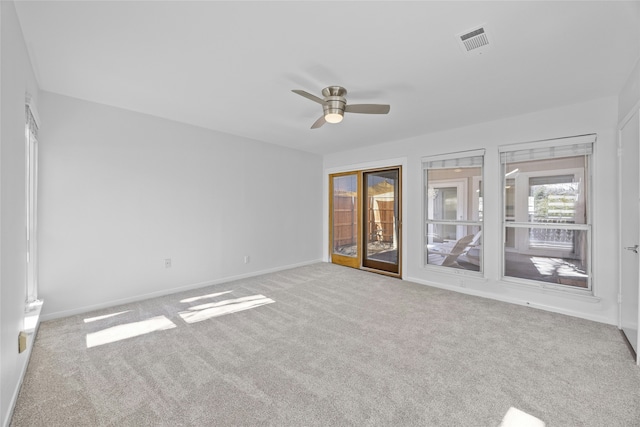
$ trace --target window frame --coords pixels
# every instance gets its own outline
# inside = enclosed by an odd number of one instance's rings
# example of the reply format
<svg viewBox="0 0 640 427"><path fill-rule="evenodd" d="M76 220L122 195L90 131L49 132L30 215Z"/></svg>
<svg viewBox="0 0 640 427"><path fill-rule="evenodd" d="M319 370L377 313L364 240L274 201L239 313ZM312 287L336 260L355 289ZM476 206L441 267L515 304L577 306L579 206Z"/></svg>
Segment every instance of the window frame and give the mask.
<svg viewBox="0 0 640 427"><path fill-rule="evenodd" d="M39 146L38 137L38 132L40 123L38 114L29 99L25 104L25 216L26 228L25 232L26 244L26 290L25 301L27 309L38 306L42 303L38 298L38 217L38 150Z"/></svg>
<svg viewBox="0 0 640 427"><path fill-rule="evenodd" d="M440 272L484 277L484 244L479 245L479 271L460 268L455 268L428 263L427 237L430 224L453 225L457 227L456 236L460 238L460 227L477 227L480 233L484 233L484 213L480 216L478 210L482 204L473 196L470 204L468 198L471 193L480 190L480 198L484 191L483 187L485 180L484 176L485 170L485 149L449 153L440 155L423 157L421 161L422 165L422 186L423 190L422 211L422 267ZM451 220L438 220L428 218L433 211L429 203L429 192L428 171L435 169L449 169L448 167L442 168L432 168L427 165L432 162L441 162L454 161L474 157L481 157L480 165L466 165L462 164L454 167L467 168L480 168L480 176L472 176L469 183L465 182L463 186L466 194L462 201L463 219ZM437 180L440 185L449 183L458 188L456 184L462 180L458 178ZM469 208L475 209L469 214Z"/></svg>
<svg viewBox="0 0 640 427"><path fill-rule="evenodd" d="M593 230L594 226L593 207L594 201L593 178L593 168L597 134L592 134L578 136L506 145L499 147L500 166L501 204L501 224L502 242L500 275L502 281L517 284L534 285L542 288L587 295L594 295L593 270ZM547 229L551 228L585 232L587 287L583 288L571 285L517 277L506 275L506 252L513 252L522 253L518 248L518 235L514 238L515 247L507 247L507 232L509 228L514 230L521 229ZM581 176L585 187L583 193L585 197L584 208L585 223L556 223L551 227L546 223L519 221L517 209L518 197L530 192L529 179L533 177L568 175ZM514 198L514 221L507 221L507 197L506 193L507 177L506 165L512 163L523 162L527 160L509 161L503 161L503 155L510 152L541 149L560 150L568 150L570 146L581 146L589 146L588 152L584 154L586 158L584 168L553 169L537 171L520 172L522 182L526 179L526 189L518 189L517 180ZM551 257L548 250L532 248L527 248L527 253L534 256ZM570 155L531 159L531 161L557 159L582 155L581 153ZM560 252L557 256L562 258L564 254ZM520 176L510 179L516 179Z"/></svg>

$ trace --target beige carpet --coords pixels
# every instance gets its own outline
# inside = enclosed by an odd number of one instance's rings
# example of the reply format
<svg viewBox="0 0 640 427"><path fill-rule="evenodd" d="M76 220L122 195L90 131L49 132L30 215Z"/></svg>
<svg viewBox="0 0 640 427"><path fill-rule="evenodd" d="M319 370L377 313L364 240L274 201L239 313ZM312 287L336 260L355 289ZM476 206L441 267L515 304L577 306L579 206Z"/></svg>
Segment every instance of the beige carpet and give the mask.
<svg viewBox="0 0 640 427"><path fill-rule="evenodd" d="M498 426L511 406L554 426L640 426L640 369L633 364L629 351L615 327L528 308L460 294L323 263L43 323L37 336L31 360L12 421L12 426L339 426Z"/></svg>

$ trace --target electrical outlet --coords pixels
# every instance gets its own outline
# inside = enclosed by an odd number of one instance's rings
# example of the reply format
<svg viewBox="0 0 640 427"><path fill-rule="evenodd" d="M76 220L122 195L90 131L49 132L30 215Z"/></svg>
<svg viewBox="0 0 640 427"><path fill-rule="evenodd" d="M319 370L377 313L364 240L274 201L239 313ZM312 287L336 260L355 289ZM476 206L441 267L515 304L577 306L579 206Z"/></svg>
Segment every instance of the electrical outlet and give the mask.
<svg viewBox="0 0 640 427"><path fill-rule="evenodd" d="M250 257L247 255L245 255L244 258L244 263L247 264L250 262Z"/></svg>
<svg viewBox="0 0 640 427"><path fill-rule="evenodd" d="M27 336L26 332L22 331L19 334L18 344L19 344L18 352L20 353L24 352L27 348Z"/></svg>
<svg viewBox="0 0 640 427"><path fill-rule="evenodd" d="M172 260L169 258L165 259L164 262L165 268L170 268L172 265Z"/></svg>

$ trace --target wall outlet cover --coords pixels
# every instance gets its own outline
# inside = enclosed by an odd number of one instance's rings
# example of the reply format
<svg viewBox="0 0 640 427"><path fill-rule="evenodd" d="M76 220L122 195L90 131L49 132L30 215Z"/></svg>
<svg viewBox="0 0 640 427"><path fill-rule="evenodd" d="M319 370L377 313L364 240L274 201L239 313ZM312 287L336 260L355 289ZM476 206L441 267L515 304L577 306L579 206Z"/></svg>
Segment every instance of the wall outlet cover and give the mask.
<svg viewBox="0 0 640 427"><path fill-rule="evenodd" d="M18 350L20 354L21 353L24 352L27 348L27 338L28 336L26 332L22 331L19 333L19 337L18 342L19 346Z"/></svg>

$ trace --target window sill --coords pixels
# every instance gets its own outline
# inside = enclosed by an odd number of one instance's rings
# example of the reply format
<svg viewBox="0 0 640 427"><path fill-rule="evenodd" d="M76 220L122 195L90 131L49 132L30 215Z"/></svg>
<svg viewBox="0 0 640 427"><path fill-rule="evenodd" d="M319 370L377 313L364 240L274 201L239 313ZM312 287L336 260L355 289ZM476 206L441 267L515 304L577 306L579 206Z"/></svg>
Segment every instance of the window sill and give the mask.
<svg viewBox="0 0 640 427"><path fill-rule="evenodd" d="M517 287L530 290L536 290L542 293L554 294L554 295L567 297L573 299L578 299L589 302L595 303L599 303L602 299L593 294L592 290L582 289L576 289L560 288L551 284L515 280L503 277L499 283L503 286L512 288Z"/></svg>
<svg viewBox="0 0 640 427"><path fill-rule="evenodd" d="M427 264L423 265L423 269L427 271L451 277L456 277L458 278L463 277L477 280L482 282L486 282L487 280L482 271L475 271L442 266L436 265Z"/></svg>
<svg viewBox="0 0 640 427"><path fill-rule="evenodd" d="M25 310L24 323L23 328L24 332L31 335L36 331L39 324L41 311L43 303L43 300L38 300L33 302L25 304Z"/></svg>

